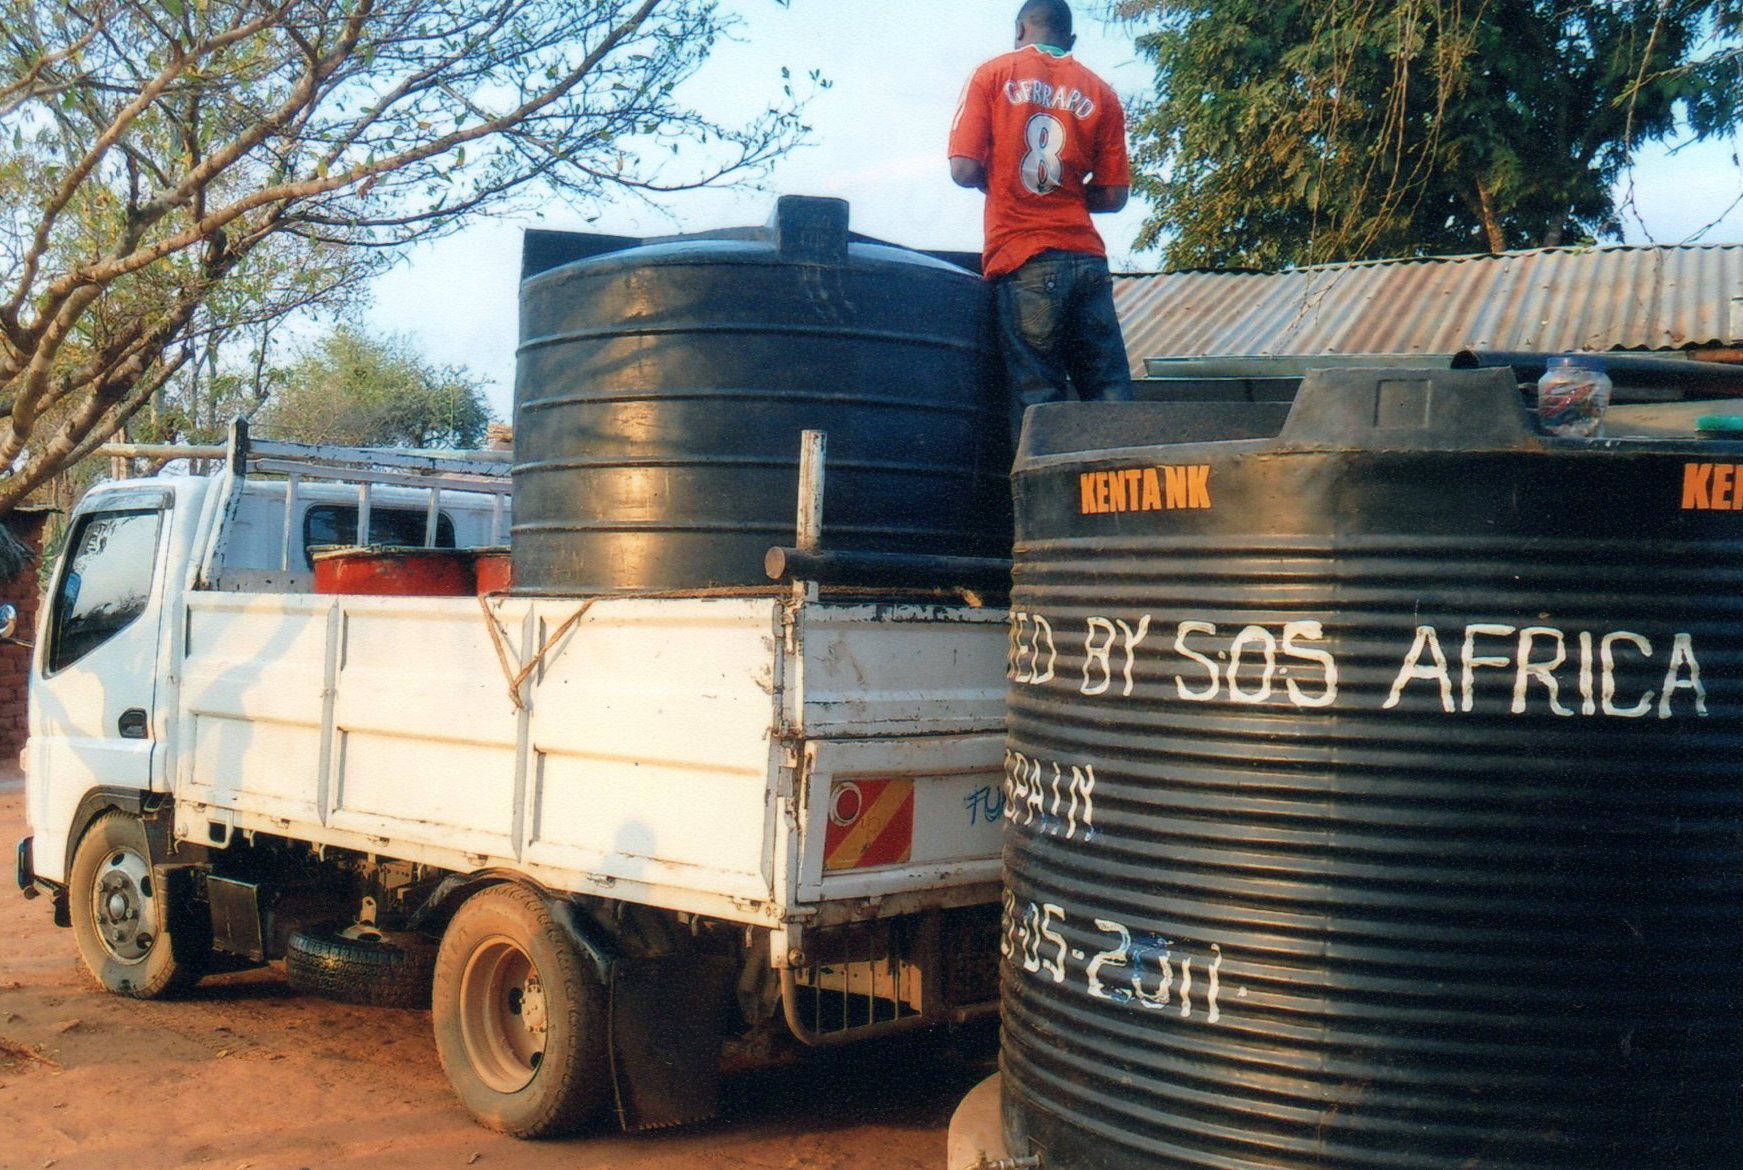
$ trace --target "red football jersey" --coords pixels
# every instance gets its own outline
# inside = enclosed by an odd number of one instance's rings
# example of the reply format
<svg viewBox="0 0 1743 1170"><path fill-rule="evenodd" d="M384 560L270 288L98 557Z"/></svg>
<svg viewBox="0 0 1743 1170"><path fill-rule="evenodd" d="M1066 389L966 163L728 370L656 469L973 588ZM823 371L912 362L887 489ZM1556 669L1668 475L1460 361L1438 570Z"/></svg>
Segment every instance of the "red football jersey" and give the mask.
<svg viewBox="0 0 1743 1170"><path fill-rule="evenodd" d="M1009 272L1043 250L1054 249L1097 255L1107 254L1085 203L1085 185L1116 187L1131 185L1124 114L1116 94L1104 81L1071 57L1030 45L987 61L977 69L966 86L950 135L948 155L980 161L987 173L983 274L990 278Z"/></svg>

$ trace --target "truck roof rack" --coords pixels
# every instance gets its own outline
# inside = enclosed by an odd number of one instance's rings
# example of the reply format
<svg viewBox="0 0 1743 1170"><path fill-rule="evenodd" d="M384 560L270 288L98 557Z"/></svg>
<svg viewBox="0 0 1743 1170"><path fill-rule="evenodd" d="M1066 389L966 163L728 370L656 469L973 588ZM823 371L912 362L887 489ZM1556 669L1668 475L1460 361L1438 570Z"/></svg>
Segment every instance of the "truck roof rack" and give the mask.
<svg viewBox="0 0 1743 1170"><path fill-rule="evenodd" d="M100 451L120 457L225 459L232 473L226 512L233 517L248 477L259 475L284 476L286 494L279 569L289 571L300 550L296 520L299 488L303 480L335 480L357 485L358 544L369 544L372 489L378 485L415 488L429 492L423 546L436 546L441 499L445 492L478 493L492 497L492 543L506 545L506 505L512 490L510 451L414 451L405 449L353 447L253 439L245 420L236 418L232 423L226 446L106 444ZM202 558L199 577L202 587L210 587L211 574L224 555L218 534L229 530L228 518L214 529L213 544Z"/></svg>
<svg viewBox="0 0 1743 1170"><path fill-rule="evenodd" d="M245 419L233 419L226 445L105 443L98 453L122 458L227 460L235 474L268 473L290 474L293 464L297 473L308 477L356 479L359 472L410 472L413 476L376 482L405 482L433 474L497 479L509 476L512 452L491 450L415 450L403 448L359 447L258 439L251 436ZM482 485L472 490L490 491L490 487ZM323 468L333 473L322 476Z"/></svg>

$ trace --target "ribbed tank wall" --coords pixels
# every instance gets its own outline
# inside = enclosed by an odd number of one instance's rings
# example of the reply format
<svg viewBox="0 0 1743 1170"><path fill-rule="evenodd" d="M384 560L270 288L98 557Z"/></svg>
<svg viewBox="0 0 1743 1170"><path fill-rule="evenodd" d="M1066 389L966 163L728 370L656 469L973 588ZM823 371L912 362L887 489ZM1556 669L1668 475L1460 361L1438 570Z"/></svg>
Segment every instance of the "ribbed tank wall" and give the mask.
<svg viewBox="0 0 1743 1170"><path fill-rule="evenodd" d="M905 249L849 240L845 203L787 197L771 227L656 243L569 263L523 282L516 398L514 569L516 589L545 592L762 584L765 550L794 543L800 433L814 428L828 435L824 545L833 549L1002 557L1009 552L1008 451L1003 449L987 290L973 273Z"/></svg>
<svg viewBox="0 0 1743 1170"><path fill-rule="evenodd" d="M1042 1151L1046 1167L1314 1170L1732 1170L1743 1163L1743 990L1743 512L1733 482L1743 445L1547 440L1534 435L1507 374L1311 374L1280 439L1073 451L1073 412L1125 410L1140 424L1152 406L1044 408L1018 464L1008 769L1002 1056L1007 1134L1015 1152Z"/></svg>

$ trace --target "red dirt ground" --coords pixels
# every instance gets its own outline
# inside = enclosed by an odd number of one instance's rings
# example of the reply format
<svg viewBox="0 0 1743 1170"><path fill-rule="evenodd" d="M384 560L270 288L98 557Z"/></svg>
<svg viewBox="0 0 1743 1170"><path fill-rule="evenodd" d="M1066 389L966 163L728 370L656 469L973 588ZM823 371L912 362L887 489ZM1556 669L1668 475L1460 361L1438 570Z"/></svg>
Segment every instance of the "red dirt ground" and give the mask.
<svg viewBox="0 0 1743 1170"><path fill-rule="evenodd" d="M639 1135L608 1132L558 1142L526 1143L481 1130L456 1104L437 1061L427 1013L341 1005L295 993L277 967L208 979L185 1001L140 1003L103 994L78 961L70 932L53 927L47 900L26 901L15 891L10 864L0 876L0 1168L7 1170L153 1170L194 1167L252 1170L475 1166L483 1170L716 1167L750 1170L943 1170L947 1121L956 1104L991 1068L990 1061L954 1059L937 1039L900 1040L801 1055L788 1066L728 1074L722 1117L701 1127ZM26 832L18 783L0 777L0 843L9 862L13 843Z"/></svg>

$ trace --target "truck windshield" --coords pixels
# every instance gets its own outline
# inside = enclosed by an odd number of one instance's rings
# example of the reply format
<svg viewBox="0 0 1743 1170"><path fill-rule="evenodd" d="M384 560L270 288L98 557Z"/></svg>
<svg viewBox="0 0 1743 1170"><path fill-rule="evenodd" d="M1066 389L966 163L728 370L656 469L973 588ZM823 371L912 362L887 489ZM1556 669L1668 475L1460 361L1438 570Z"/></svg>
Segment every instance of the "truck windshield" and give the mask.
<svg viewBox="0 0 1743 1170"><path fill-rule="evenodd" d="M163 513L157 510L93 512L81 518L69 543L70 555L54 599L47 669L52 673L78 660L137 619L148 604Z"/></svg>

